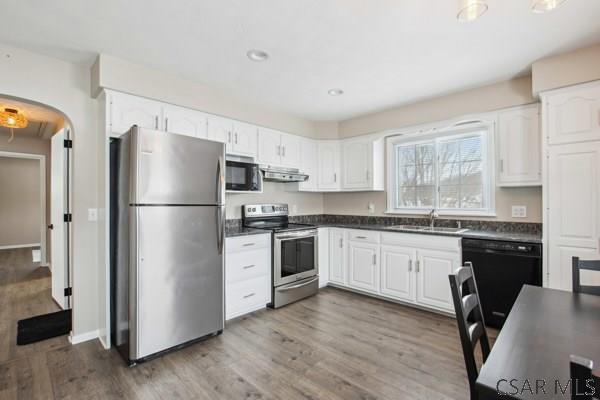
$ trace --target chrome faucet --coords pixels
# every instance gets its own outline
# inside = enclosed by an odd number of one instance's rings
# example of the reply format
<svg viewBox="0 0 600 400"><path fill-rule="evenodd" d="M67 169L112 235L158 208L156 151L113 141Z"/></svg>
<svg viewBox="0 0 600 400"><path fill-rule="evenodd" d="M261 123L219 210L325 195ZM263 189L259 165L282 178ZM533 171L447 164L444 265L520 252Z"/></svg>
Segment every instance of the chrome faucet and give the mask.
<svg viewBox="0 0 600 400"><path fill-rule="evenodd" d="M434 208L433 208L429 214L429 216L430 228L433 229L435 224L435 219L439 217L439 215Z"/></svg>

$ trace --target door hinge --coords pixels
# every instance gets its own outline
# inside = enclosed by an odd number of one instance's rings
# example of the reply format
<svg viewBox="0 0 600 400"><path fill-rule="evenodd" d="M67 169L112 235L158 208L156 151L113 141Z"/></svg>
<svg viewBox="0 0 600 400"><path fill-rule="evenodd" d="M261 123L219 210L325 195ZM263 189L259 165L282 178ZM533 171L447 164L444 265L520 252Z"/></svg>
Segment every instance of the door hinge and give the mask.
<svg viewBox="0 0 600 400"><path fill-rule="evenodd" d="M64 294L65 298L67 296L71 296L72 294L72 287L68 287L64 289Z"/></svg>
<svg viewBox="0 0 600 400"><path fill-rule="evenodd" d="M72 148L73 142L72 144L72 140L68 139L65 139L64 142L64 148L70 148L68 149Z"/></svg>
<svg viewBox="0 0 600 400"><path fill-rule="evenodd" d="M64 214L64 222L72 222L72 215L71 213L68 213Z"/></svg>

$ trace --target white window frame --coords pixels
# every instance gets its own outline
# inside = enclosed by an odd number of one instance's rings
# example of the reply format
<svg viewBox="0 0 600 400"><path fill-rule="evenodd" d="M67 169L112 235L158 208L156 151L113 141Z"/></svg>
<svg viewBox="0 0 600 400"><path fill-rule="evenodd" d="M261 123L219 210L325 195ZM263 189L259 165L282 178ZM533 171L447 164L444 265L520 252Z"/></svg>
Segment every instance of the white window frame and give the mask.
<svg viewBox="0 0 600 400"><path fill-rule="evenodd" d="M495 154L494 147L496 132L496 121L479 121L441 129L430 128L427 133L416 130L405 134L390 136L386 140L387 156L387 214L419 215L427 214L434 210L441 216L467 216L496 217L495 200ZM486 153L483 160L484 174L484 195L487 202L487 207L480 209L443 209L438 207L439 195L435 195L434 207L423 208L413 207L396 208L396 196L398 191L396 187L398 170L395 149L396 145L409 144L415 144L440 140L446 137L458 137L463 136L467 137L479 130L486 130L487 134L483 135ZM435 165L436 170L435 179L436 192L439 185L438 162L436 159ZM435 157L437 158L437 145Z"/></svg>

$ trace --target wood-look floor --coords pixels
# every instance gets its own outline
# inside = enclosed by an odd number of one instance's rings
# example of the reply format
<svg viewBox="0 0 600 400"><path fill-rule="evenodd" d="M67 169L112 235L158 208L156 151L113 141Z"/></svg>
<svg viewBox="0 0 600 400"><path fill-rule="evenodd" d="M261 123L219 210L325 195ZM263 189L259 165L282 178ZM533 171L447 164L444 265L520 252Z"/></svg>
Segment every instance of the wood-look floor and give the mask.
<svg viewBox="0 0 600 400"><path fill-rule="evenodd" d="M57 309L50 297L50 280L48 271L33 264L28 250L0 251L0 399L290 399L390 399L468 399L468 385L455 321L450 318L332 288L323 289L318 295L278 310L265 310L228 322L223 335L129 369L114 350L105 351L97 341L71 346L65 336L26 346L16 346L16 320Z"/></svg>

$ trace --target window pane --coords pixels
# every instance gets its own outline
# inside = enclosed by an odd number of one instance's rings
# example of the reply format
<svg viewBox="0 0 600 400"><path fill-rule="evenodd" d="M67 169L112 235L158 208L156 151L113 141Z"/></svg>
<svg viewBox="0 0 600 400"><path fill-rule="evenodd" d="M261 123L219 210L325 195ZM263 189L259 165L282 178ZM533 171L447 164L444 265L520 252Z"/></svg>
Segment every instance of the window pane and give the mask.
<svg viewBox="0 0 600 400"><path fill-rule="evenodd" d="M439 208L459 208L459 192L460 194L459 186L454 185L452 186L440 186L440 200Z"/></svg>
<svg viewBox="0 0 600 400"><path fill-rule="evenodd" d="M422 165L417 165L416 170L417 174L416 175L416 184L420 186L425 185L435 185L434 164L420 164Z"/></svg>
<svg viewBox="0 0 600 400"><path fill-rule="evenodd" d="M398 186L416 186L416 181L415 175L416 167L414 166L405 166L403 167L399 167L398 176Z"/></svg>
<svg viewBox="0 0 600 400"><path fill-rule="evenodd" d="M433 163L434 157L434 145L430 143L426 144L421 144L416 146L417 164L428 164Z"/></svg>
<svg viewBox="0 0 600 400"><path fill-rule="evenodd" d="M398 187L397 203L397 207L401 208L404 207L416 207L416 200L415 195L416 191L414 187Z"/></svg>
<svg viewBox="0 0 600 400"><path fill-rule="evenodd" d="M434 208L434 202L435 186L422 186L416 188L416 201L418 207L430 208Z"/></svg>
<svg viewBox="0 0 600 400"><path fill-rule="evenodd" d="M459 155L459 143L456 141L448 141L446 142L441 142L439 146L439 157L440 163L447 163L458 162L460 158Z"/></svg>
<svg viewBox="0 0 600 400"><path fill-rule="evenodd" d="M461 186L461 208L483 208L483 186Z"/></svg>
<svg viewBox="0 0 600 400"><path fill-rule="evenodd" d="M460 183L460 163L447 163L445 164L440 164L440 185L454 185Z"/></svg>
<svg viewBox="0 0 600 400"><path fill-rule="evenodd" d="M460 149L461 161L482 160L482 139L480 135L475 137L465 138L460 141Z"/></svg>
<svg viewBox="0 0 600 400"><path fill-rule="evenodd" d="M398 166L411 165L415 165L415 146L398 146L397 148Z"/></svg>
<svg viewBox="0 0 600 400"><path fill-rule="evenodd" d="M466 162L461 165L461 184L466 185L483 185L483 169L481 161L473 161L471 162Z"/></svg>

